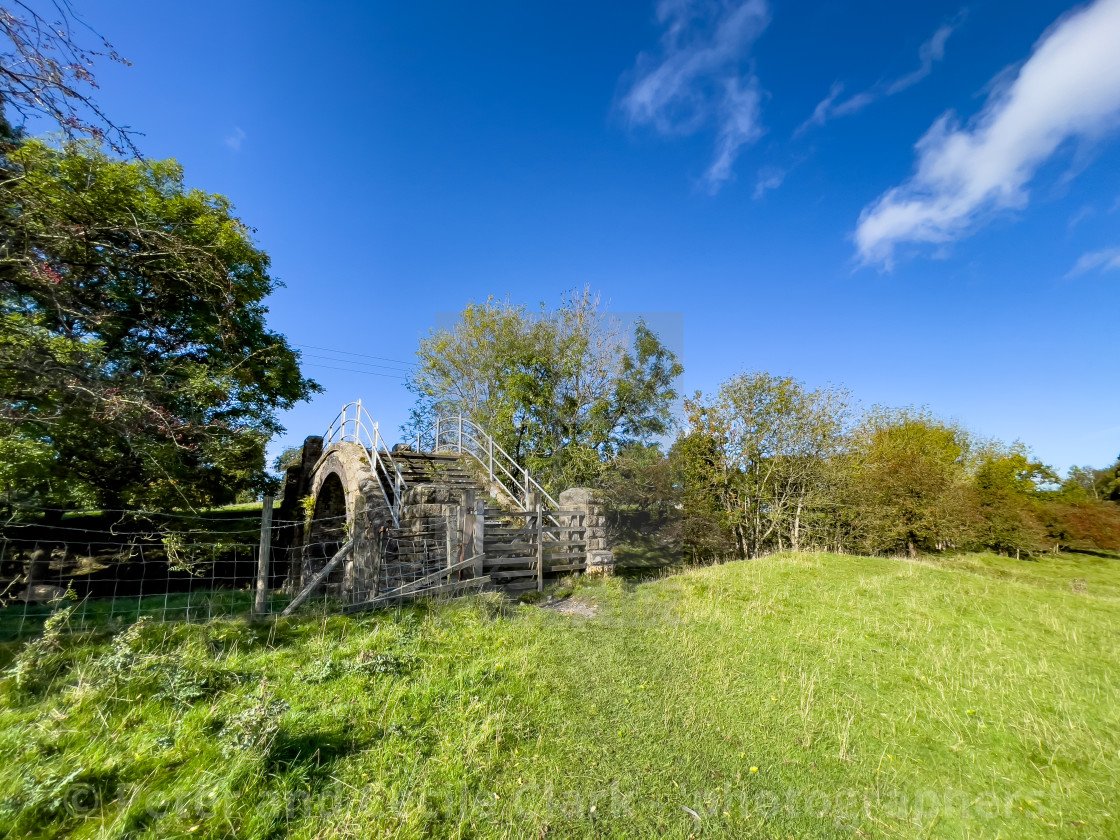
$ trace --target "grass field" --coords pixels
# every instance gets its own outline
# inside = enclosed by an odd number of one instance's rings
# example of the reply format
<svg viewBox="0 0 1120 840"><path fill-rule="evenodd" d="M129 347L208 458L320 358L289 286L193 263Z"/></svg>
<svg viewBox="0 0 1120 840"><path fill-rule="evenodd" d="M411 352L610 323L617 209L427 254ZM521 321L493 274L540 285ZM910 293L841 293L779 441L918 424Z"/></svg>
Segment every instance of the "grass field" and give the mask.
<svg viewBox="0 0 1120 840"><path fill-rule="evenodd" d="M267 626L228 620L201 625L151 624L100 636L63 637L26 648L0 687L0 831L12 836L135 837L828 837L1095 838L1120 836L1120 558L1078 556L1023 562L981 554L918 562L801 554L688 571L652 582L580 583L562 611L476 599L357 617L290 620Z"/></svg>

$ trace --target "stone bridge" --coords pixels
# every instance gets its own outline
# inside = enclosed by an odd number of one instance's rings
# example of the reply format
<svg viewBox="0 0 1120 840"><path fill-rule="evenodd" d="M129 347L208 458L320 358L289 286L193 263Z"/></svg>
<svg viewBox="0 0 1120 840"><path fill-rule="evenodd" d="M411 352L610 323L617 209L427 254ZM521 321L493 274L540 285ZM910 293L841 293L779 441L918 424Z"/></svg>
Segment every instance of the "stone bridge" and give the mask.
<svg viewBox="0 0 1120 840"><path fill-rule="evenodd" d="M305 439L299 462L286 471L275 542L287 591L294 593L311 585L324 587L327 594L352 605L374 605L395 597L493 588L514 596L542 588L550 580L572 573L607 573L613 569L613 556L607 546L603 509L595 490L574 487L554 498L481 429L463 417L436 420L431 430L407 444L387 445L359 402L348 405L324 435Z"/></svg>

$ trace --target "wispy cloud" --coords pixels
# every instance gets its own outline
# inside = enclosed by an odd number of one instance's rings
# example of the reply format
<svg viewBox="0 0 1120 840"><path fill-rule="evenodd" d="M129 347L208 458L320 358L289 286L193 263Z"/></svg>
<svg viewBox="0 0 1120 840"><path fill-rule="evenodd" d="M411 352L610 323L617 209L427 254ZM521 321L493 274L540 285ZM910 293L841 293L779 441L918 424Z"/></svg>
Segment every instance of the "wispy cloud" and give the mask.
<svg viewBox="0 0 1120 840"><path fill-rule="evenodd" d="M919 53L920 66L910 73L903 76L890 83L886 88L886 95L893 95L915 84L930 75L936 62L941 61L944 57L946 44L950 36L963 20L963 12L958 14L954 20L939 27L929 39L920 46Z"/></svg>
<svg viewBox="0 0 1120 840"><path fill-rule="evenodd" d="M777 189L783 183L788 171L777 167L769 167L764 167L759 170L753 197L757 199L761 198L767 191Z"/></svg>
<svg viewBox="0 0 1120 840"><path fill-rule="evenodd" d="M795 137L816 126L822 126L831 119L857 113L880 98L894 95L912 86L930 75L936 63L944 58L946 42L963 21L965 15L962 11L951 21L939 27L934 33L919 49L919 66L913 71L891 81L880 82L868 89L841 99L844 88L843 82L834 82L828 95L815 108L810 117L795 130Z"/></svg>
<svg viewBox="0 0 1120 840"><path fill-rule="evenodd" d="M1071 230L1082 222L1096 214L1096 209L1091 205L1084 205L1069 219L1068 226Z"/></svg>
<svg viewBox="0 0 1120 840"><path fill-rule="evenodd" d="M235 127L232 134L224 138L225 145L235 152L240 151L243 142L247 136L245 132L239 127Z"/></svg>
<svg viewBox="0 0 1120 840"><path fill-rule="evenodd" d="M1120 270L1120 248L1108 248L1084 254L1067 274L1067 278L1081 275L1094 270L1106 271L1115 270Z"/></svg>
<svg viewBox="0 0 1120 840"><path fill-rule="evenodd" d="M633 80L621 101L621 108L633 125L648 125L664 135L687 135L714 124L717 128L716 151L703 179L713 192L730 178L740 149L763 134L759 117L762 94L758 79L749 65L749 49L769 23L769 9L765 0L661 0L656 7L657 19L664 27L658 55L641 54L637 60Z"/></svg>
<svg viewBox="0 0 1120 840"><path fill-rule="evenodd" d="M1045 33L1010 83L997 85L979 114L963 127L951 111L939 117L916 145L917 160L915 173L901 185L890 190L862 211L854 236L862 262L891 266L895 247L902 242L945 243L961 237L987 212L1027 205L1026 185L1042 164L1070 139L1097 140L1120 124L1120 51L1115 46L1120 27L1120 0L1100 0L1062 18Z"/></svg>

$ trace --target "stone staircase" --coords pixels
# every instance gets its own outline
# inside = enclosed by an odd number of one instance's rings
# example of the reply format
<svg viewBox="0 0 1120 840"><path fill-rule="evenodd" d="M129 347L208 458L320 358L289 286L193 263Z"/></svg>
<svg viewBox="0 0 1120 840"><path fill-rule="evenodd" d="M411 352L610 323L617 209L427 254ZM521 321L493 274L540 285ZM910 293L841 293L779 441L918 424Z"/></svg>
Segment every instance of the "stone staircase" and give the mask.
<svg viewBox="0 0 1120 840"><path fill-rule="evenodd" d="M520 511L508 501L489 495L487 483L472 460L455 453L421 453L398 447L392 454L406 485L400 517L400 525L385 554L380 590L384 591L418 580L448 565L474 556L476 543L466 534L463 511L474 510L477 500L483 501L483 557L475 568L458 573L461 578L475 574L491 578L487 587L514 596L538 587L538 551L535 538L535 512Z"/></svg>

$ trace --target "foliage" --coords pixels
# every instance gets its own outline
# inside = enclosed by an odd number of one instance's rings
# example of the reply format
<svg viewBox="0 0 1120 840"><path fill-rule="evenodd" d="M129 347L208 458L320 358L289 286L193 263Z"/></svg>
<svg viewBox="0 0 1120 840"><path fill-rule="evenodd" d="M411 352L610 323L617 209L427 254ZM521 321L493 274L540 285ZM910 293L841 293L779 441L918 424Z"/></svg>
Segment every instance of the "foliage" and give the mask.
<svg viewBox="0 0 1120 840"><path fill-rule="evenodd" d="M632 336L623 336L620 326L601 310L599 299L586 290L566 297L558 310L533 313L526 306L493 300L467 306L451 329L432 330L421 342L409 387L417 396L412 428L424 427L437 415L462 413L486 429L502 447L553 490L593 481L602 473L603 465L629 444L646 443L670 429L673 383L683 370L673 354L643 322L636 323Z"/></svg>
<svg viewBox="0 0 1120 840"><path fill-rule="evenodd" d="M829 459L839 450L849 419L848 394L837 388L811 389L789 377L778 377L762 372L742 373L723 384L716 399L708 402L700 393L686 403L689 429L678 445L683 481L699 485L699 498L688 492L688 509L705 519L717 515L740 558L757 556L773 544L799 548L807 536L805 529L820 498Z"/></svg>
<svg viewBox="0 0 1120 840"><path fill-rule="evenodd" d="M1089 466L1072 467L1066 480L1063 484L1064 495L1074 501L1096 501L1100 500L1120 502L1120 457L1115 464L1104 469L1095 469Z"/></svg>
<svg viewBox="0 0 1120 840"><path fill-rule="evenodd" d="M0 471L9 500L62 507L72 505L166 509L232 501L240 490L265 487L264 445L280 428L277 413L308 397L318 386L300 376L297 354L265 324L264 298L275 288L267 255L252 244L249 229L234 216L228 199L185 188L181 167L173 161L121 161L73 144L60 151L32 140L8 151L0 169L0 452L6 456Z"/></svg>
<svg viewBox="0 0 1120 840"><path fill-rule="evenodd" d="M856 429L847 462L845 496L854 516L857 539L873 551L888 552L908 551L913 557L919 549L929 551L967 547L971 534L971 508L968 497L971 441L965 430L920 411L875 409Z"/></svg>
<svg viewBox="0 0 1120 840"><path fill-rule="evenodd" d="M272 467L275 472L282 474L290 467L299 465L302 461L302 457L303 451L302 446L286 447L274 460Z"/></svg>
<svg viewBox="0 0 1120 840"><path fill-rule="evenodd" d="M1040 521L1045 529L1047 540L1057 548L1066 548L1078 550L1120 550L1120 505L1104 502L1082 501L1068 501L1058 498L1043 505L1039 513Z"/></svg>
<svg viewBox="0 0 1120 840"><path fill-rule="evenodd" d="M41 690L48 686L66 662L63 650L62 638L74 607L67 607L54 611L45 621L41 635L28 642L21 650L8 672L17 688L26 691Z"/></svg>
<svg viewBox="0 0 1120 840"><path fill-rule="evenodd" d="M681 487L674 482L670 460L658 444L633 443L624 446L604 469L599 487L603 495L613 546L617 550L622 543L647 542L662 546L680 545L680 515Z"/></svg>
<svg viewBox="0 0 1120 840"><path fill-rule="evenodd" d="M973 479L974 494L979 514L979 529L976 536L979 544L1000 552L1017 555L1037 553L1051 546L1039 517L1041 500L1040 487L1057 483L1058 477L1051 468L1030 458L1024 447L1018 445L1010 448L992 447L981 453Z"/></svg>
<svg viewBox="0 0 1120 840"><path fill-rule="evenodd" d="M733 555L742 558L805 546L871 553L917 553L984 548L1020 557L1063 548L1108 549L1120 546L1120 506L1108 501L1117 469L1075 469L1064 483L1049 466L1032 458L1024 445L979 440L957 424L941 420L926 410L873 408L853 424L847 392L829 387L813 391L795 380L763 373L745 373L726 381L714 399L698 393L685 403L688 422L670 453L682 506L684 546L694 560L711 560Z"/></svg>
<svg viewBox="0 0 1120 840"><path fill-rule="evenodd" d="M636 585L581 582L572 595L592 618L528 606L496 612L483 600L257 625L230 620L190 626L150 624L128 644L89 635L68 639L69 662L44 694L8 693L0 706L0 835L16 837L398 837L755 837L838 838L1114 836L1114 783L1120 772L1120 706L1113 702L1120 679L1120 557L1046 557L1030 564L990 554L951 556L930 563L800 552L687 572ZM128 650L132 663L114 679L104 663L118 649ZM161 692L172 663L184 688L181 701ZM320 682L324 662L338 663L335 677ZM346 663L379 663L370 674Z"/></svg>

